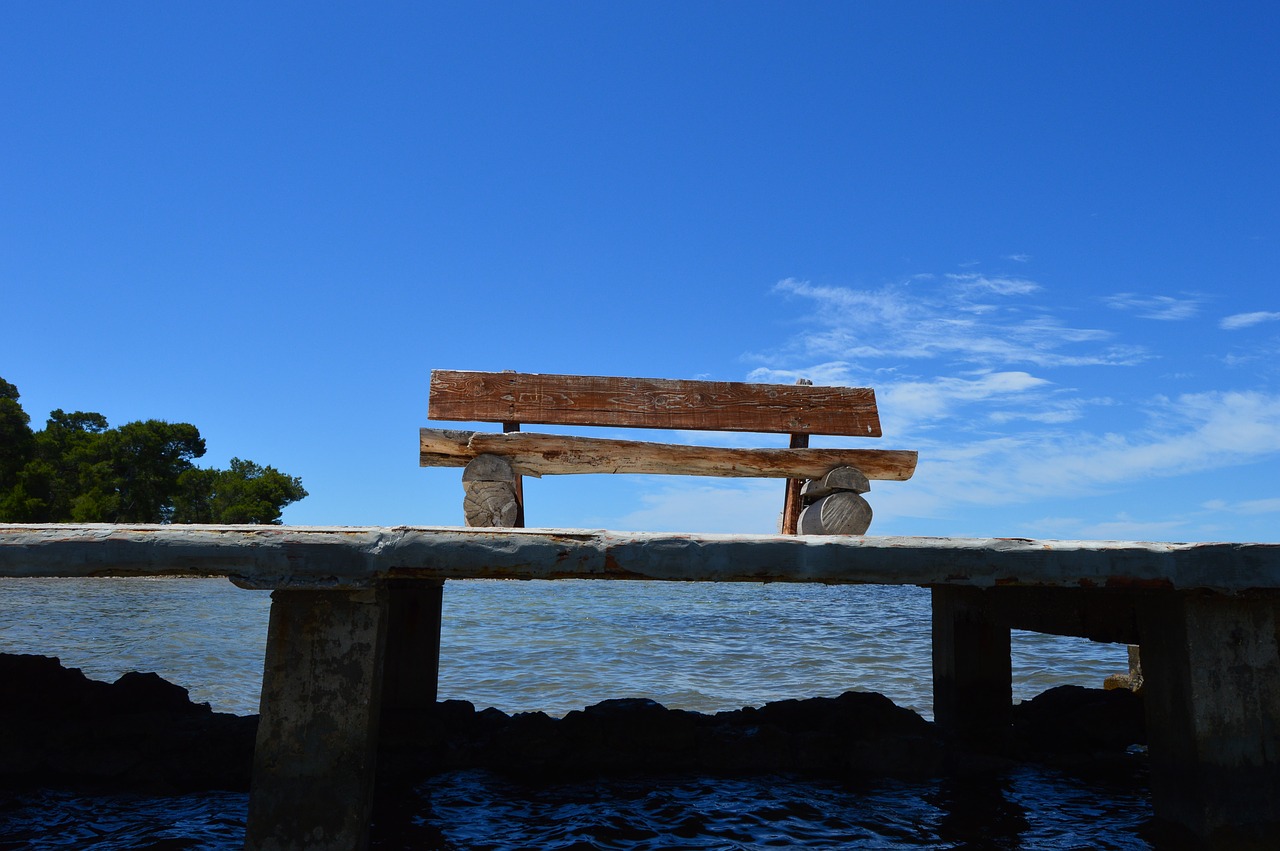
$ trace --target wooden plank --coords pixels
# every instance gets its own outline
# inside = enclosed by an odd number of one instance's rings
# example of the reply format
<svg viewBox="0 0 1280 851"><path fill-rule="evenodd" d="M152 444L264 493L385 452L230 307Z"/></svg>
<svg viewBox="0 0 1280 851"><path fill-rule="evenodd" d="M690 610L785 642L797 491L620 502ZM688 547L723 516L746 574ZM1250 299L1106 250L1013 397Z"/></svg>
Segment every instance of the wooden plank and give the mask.
<svg viewBox="0 0 1280 851"><path fill-rule="evenodd" d="M504 422L551 425L609 426L633 428L683 429L879 437L882 432L872 388L832 387L499 372L434 370L430 381L429 418L437 421Z"/></svg>
<svg viewBox="0 0 1280 851"><path fill-rule="evenodd" d="M765 478L819 478L834 467L857 466L870 479L903 481L911 477L917 464L917 452L904 450L838 449L746 449L668 444L542 434L525 432L504 434L423 428L420 432L420 466L464 466L479 454L492 453L508 458L517 474L533 476L590 473L616 473Z"/></svg>

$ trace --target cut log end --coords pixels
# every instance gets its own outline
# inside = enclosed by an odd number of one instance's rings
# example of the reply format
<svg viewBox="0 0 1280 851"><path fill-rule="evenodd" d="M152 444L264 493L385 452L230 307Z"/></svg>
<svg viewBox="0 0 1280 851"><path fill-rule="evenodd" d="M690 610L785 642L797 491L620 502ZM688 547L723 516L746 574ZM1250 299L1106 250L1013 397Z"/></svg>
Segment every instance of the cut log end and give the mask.
<svg viewBox="0 0 1280 851"><path fill-rule="evenodd" d="M802 495L806 504L839 491L851 491L858 494L870 492L870 483L868 478L858 467L842 466L829 471L820 479L807 480L802 490Z"/></svg>
<svg viewBox="0 0 1280 851"><path fill-rule="evenodd" d="M860 495L849 491L840 491L821 498L806 507L800 515L798 532L802 535L864 535L870 526L873 514L870 504Z"/></svg>
<svg viewBox="0 0 1280 851"><path fill-rule="evenodd" d="M510 484L515 482L516 476L510 461L503 457L495 454L486 453L477 456L467 463L462 475L463 483L476 482L505 482Z"/></svg>
<svg viewBox="0 0 1280 851"><path fill-rule="evenodd" d="M516 526L519 512L519 507L514 488L510 483L490 481L474 481L464 483L465 494L463 504L465 522L468 527L489 527L512 528Z"/></svg>

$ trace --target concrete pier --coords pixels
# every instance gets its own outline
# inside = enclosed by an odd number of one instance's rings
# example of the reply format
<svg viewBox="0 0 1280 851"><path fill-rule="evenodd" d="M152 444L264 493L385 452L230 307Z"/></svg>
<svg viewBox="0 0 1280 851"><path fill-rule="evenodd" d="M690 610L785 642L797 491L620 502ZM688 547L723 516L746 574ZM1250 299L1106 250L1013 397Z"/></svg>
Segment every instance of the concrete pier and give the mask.
<svg viewBox="0 0 1280 851"><path fill-rule="evenodd" d="M387 594L385 589L341 592L281 591L273 592L245 847L254 851L308 851L312 849L359 849L365 847L372 802L380 704Z"/></svg>
<svg viewBox="0 0 1280 851"><path fill-rule="evenodd" d="M384 732L394 734L416 723L422 712L434 706L437 696L444 582L437 580L389 580L385 585L388 599L387 628L383 666L381 721Z"/></svg>
<svg viewBox="0 0 1280 851"><path fill-rule="evenodd" d="M932 589L932 636L935 721L958 737L985 746L999 746L1007 739L1012 723L1012 687L1011 630L985 598L988 593L980 588L937 586Z"/></svg>
<svg viewBox="0 0 1280 851"><path fill-rule="evenodd" d="M583 530L338 527L18 526L0 526L0 576L224 575L243 587L274 589L247 840L251 849L359 849L365 845L379 728L434 701L444 580L464 578L761 581L920 585L933 589L935 719L958 738L997 746L1008 732L1011 697L1009 631L1023 629L1140 645L1144 668L1153 796L1158 817L1187 827L1213 849L1280 848L1280 545L913 538L630 534Z"/></svg>
<svg viewBox="0 0 1280 851"><path fill-rule="evenodd" d="M1271 847L1280 847L1280 663L1277 628L1280 624L1280 594L1255 593L1238 597L1205 594L1161 595L1142 600L1139 611L1142 627L1141 642L1154 804L1158 817L1185 824L1199 835L1216 837L1221 848L1247 847L1246 841L1263 836L1272 839Z"/></svg>

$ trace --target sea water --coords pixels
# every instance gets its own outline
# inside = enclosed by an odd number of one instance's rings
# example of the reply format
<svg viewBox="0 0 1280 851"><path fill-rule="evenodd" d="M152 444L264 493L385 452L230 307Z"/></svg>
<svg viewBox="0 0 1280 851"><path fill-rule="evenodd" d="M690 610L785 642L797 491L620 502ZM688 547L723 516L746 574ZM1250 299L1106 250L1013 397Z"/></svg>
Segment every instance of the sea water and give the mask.
<svg viewBox="0 0 1280 851"><path fill-rule="evenodd" d="M779 700L866 690L881 692L900 705L932 717L929 592L911 587L794 584L467 580L446 583L441 645L440 695L512 712L541 710L557 716L612 697L649 697L669 707L714 712ZM1142 784L1113 786L1028 766L984 782L879 783L859 786L791 777L719 778L673 777L528 787L480 772L457 772L432 778L379 810L373 841L381 848L764 848L769 847L1147 849L1139 829L1151 816ZM48 654L96 679L111 681L128 670L155 671L221 712L257 712L270 594L240 590L224 580L154 579L0 580L0 652ZM247 796L223 793L167 798L85 797L50 791L0 802L0 848L235 848L242 839ZM1061 683L1099 687L1105 676L1128 669L1124 646L1014 632L1014 700L1024 700Z"/></svg>

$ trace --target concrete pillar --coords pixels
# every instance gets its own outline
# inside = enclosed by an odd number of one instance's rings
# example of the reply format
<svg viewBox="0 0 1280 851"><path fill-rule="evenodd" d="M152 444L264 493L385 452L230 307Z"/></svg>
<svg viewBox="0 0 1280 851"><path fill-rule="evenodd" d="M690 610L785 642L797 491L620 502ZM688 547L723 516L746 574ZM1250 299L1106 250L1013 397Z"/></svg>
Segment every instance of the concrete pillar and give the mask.
<svg viewBox="0 0 1280 851"><path fill-rule="evenodd" d="M992 592L970 587L934 586L932 590L932 631L934 714L938 726L965 741L984 746L1000 746L1007 741L1011 729L1012 701L1011 636L1009 627L997 617Z"/></svg>
<svg viewBox="0 0 1280 851"><path fill-rule="evenodd" d="M252 851L318 850L353 851L366 847L373 792L384 629L387 607L385 591L273 591L245 846Z"/></svg>
<svg viewBox="0 0 1280 851"><path fill-rule="evenodd" d="M1215 848L1280 848L1280 598L1277 594L1230 596L1211 593L1169 593L1150 596L1140 608L1141 648L1154 806L1158 818L1184 825Z"/></svg>
<svg viewBox="0 0 1280 851"><path fill-rule="evenodd" d="M413 716L433 707L437 699L443 585L443 581L419 580L392 580L387 583L389 609L384 669L383 708L384 720L394 723L402 717L411 720Z"/></svg>

